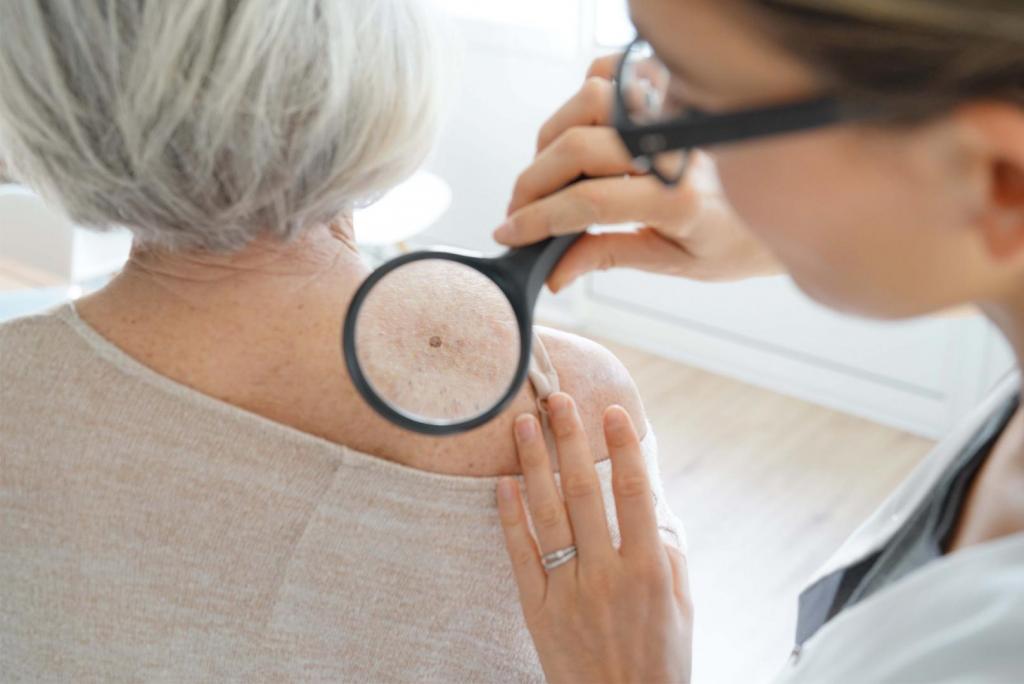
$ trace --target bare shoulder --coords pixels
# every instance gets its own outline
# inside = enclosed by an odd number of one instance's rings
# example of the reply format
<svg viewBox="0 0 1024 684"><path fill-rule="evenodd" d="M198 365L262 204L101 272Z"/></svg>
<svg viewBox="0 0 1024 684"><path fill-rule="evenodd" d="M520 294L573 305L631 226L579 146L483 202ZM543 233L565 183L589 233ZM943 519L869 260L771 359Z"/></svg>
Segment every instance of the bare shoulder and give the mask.
<svg viewBox="0 0 1024 684"><path fill-rule="evenodd" d="M639 437L643 439L646 429L646 417L637 388L629 372L620 360L608 349L596 342L574 334L538 326L536 330L547 350L558 373L561 389L572 396L578 405L583 423L588 433L596 461L607 457L607 449L604 442L602 422L603 413L609 406L617 404L626 409L632 418Z"/></svg>
<svg viewBox="0 0 1024 684"><path fill-rule="evenodd" d="M603 430L603 414L608 407L615 404L623 406L631 416L641 439L646 434L646 418L637 389L629 372L617 357L600 344L577 335L539 326L534 328L545 347L558 374L560 389L573 397L578 407L594 460L599 461L609 458ZM513 474L521 472L513 438L513 424L516 416L527 413L539 416L535 394L526 383L510 406L491 422L475 430L441 440L417 437L421 450L425 442L433 443L436 449L431 456L432 463L444 465L429 467L456 474L480 475Z"/></svg>

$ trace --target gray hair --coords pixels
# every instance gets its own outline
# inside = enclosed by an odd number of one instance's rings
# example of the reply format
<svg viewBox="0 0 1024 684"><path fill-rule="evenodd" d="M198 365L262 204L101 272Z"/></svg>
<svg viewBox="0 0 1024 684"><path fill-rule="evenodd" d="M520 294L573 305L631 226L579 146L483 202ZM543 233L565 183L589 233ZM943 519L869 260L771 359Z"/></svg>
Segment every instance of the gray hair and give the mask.
<svg viewBox="0 0 1024 684"><path fill-rule="evenodd" d="M415 0L0 0L0 149L14 174L61 208L78 224L99 229L126 225L139 243L173 249L236 251L262 233L284 240L370 201L411 174L429 153L440 121L440 59L432 16Z"/></svg>

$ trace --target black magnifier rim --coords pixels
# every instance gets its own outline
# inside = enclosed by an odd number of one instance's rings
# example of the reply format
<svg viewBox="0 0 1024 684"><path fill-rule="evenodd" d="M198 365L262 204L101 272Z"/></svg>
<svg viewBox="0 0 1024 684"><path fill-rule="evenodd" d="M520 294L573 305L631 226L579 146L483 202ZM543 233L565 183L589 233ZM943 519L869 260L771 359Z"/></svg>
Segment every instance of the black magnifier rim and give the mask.
<svg viewBox="0 0 1024 684"><path fill-rule="evenodd" d="M393 259L371 273L356 291L346 313L342 333L342 351L349 375L357 390L373 409L393 423L409 430L428 435L441 436L465 432L488 422L504 410L518 393L527 376L532 348L532 308L521 290L492 259L453 252L431 250L414 252ZM511 383L502 398L486 412L461 422L440 424L424 422L394 408L378 395L359 365L355 339L358 315L370 292L384 277L401 267L421 260L448 260L473 268L496 284L512 307L518 325L520 337L520 359Z"/></svg>

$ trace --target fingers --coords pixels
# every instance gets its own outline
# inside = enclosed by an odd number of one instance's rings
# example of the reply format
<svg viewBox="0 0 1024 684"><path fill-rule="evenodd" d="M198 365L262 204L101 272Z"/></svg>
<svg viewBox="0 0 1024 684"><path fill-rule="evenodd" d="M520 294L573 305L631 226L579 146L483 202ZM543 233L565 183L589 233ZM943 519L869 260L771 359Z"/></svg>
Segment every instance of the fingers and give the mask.
<svg viewBox="0 0 1024 684"><path fill-rule="evenodd" d="M519 209L493 235L498 242L511 246L531 244L547 237L580 232L595 224L613 224L637 222L655 226L676 225L682 224L697 211L698 199L691 186L666 187L658 180L649 176L625 178L619 176L581 181Z"/></svg>
<svg viewBox="0 0 1024 684"><path fill-rule="evenodd" d="M546 590L546 574L541 563L532 534L530 532L518 484L513 478L503 478L498 485L498 508L508 554L512 563L521 602L527 615L534 612L542 605Z"/></svg>
<svg viewBox="0 0 1024 684"><path fill-rule="evenodd" d="M620 552L624 557L649 558L662 553L662 544L658 531L653 498L646 465L635 430L627 412L621 406L611 406L604 413L605 438L612 461L612 481L619 527L622 540Z"/></svg>
<svg viewBox="0 0 1024 684"><path fill-rule="evenodd" d="M611 123L614 92L614 86L609 79L592 75L585 82L582 88L555 113L542 127L538 135L537 153L541 152L566 131L577 126L607 126Z"/></svg>
<svg viewBox="0 0 1024 684"><path fill-rule="evenodd" d="M613 79L623 56L621 52L603 56L594 60L589 68L587 75L588 78L597 77L609 80Z"/></svg>
<svg viewBox="0 0 1024 684"><path fill-rule="evenodd" d="M585 564L591 561L608 558L613 551L599 479L595 469L588 439L575 404L569 395L562 393L555 393L548 398L551 428L554 434L558 457L562 492L567 506L580 559Z"/></svg>
<svg viewBox="0 0 1024 684"><path fill-rule="evenodd" d="M550 290L556 293L571 284L575 279L589 272L614 268L636 268L651 272L686 274L687 266L695 260L683 247L649 227L635 232L586 234L569 249L549 276L547 283Z"/></svg>
<svg viewBox="0 0 1024 684"><path fill-rule="evenodd" d="M533 415L525 414L516 419L514 426L517 449L526 487L528 506L542 553L546 554L573 545L573 532L562 500L555 483L547 448L537 419Z"/></svg>
<svg viewBox="0 0 1024 684"><path fill-rule="evenodd" d="M599 58L592 63L588 71L586 80L580 90L541 127L537 143L537 152L542 151L565 131L576 126L605 126L611 123L614 94L614 86L612 81L622 58L621 52Z"/></svg>
<svg viewBox="0 0 1024 684"><path fill-rule="evenodd" d="M609 127L594 127L576 126L562 133L557 140L541 152L530 166L518 177L508 211L510 215L535 200L555 192L581 177L596 178L605 176L642 175L615 130Z"/></svg>

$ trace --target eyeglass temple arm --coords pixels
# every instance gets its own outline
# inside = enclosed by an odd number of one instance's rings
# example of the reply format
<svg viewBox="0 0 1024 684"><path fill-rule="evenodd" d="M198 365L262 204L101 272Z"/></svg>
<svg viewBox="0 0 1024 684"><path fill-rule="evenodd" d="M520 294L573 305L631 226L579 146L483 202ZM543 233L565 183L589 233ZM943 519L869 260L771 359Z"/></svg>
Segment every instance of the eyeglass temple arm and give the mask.
<svg viewBox="0 0 1024 684"><path fill-rule="evenodd" d="M618 117L621 136L632 154L639 157L680 149L689 149L734 142L760 137L812 129L848 119L859 118L853 111L847 111L835 98L825 97L801 103L728 113L696 116L685 119L644 126L631 125Z"/></svg>

